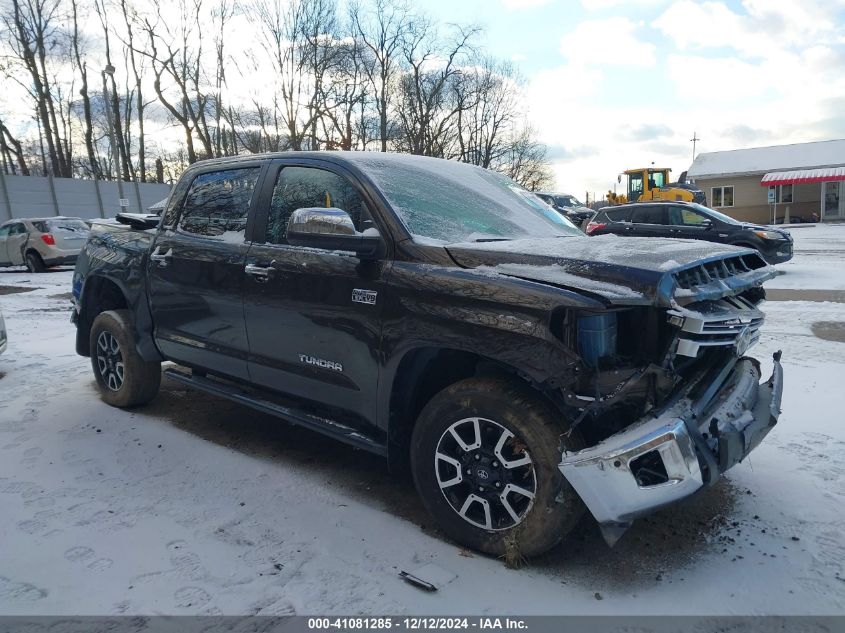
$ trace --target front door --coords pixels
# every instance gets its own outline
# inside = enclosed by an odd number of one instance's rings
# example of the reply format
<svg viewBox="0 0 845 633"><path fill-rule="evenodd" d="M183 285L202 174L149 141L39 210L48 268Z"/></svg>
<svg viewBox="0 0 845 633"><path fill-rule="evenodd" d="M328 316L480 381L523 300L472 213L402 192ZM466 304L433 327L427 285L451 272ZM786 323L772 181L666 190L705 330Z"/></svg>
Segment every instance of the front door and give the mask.
<svg viewBox="0 0 845 633"><path fill-rule="evenodd" d="M826 182L822 184L822 219L825 220L845 218L845 194L842 189L845 189L845 182Z"/></svg>
<svg viewBox="0 0 845 633"><path fill-rule="evenodd" d="M245 240L247 221L262 167L256 164L200 172L192 180L188 191L180 195L176 192L167 211L162 227L155 240L148 264L148 279L156 342L166 357L188 366L207 370L223 375L246 379L248 347L243 312L244 261L249 247Z"/></svg>
<svg viewBox="0 0 845 633"><path fill-rule="evenodd" d="M247 256L244 309L250 346L249 372L253 382L271 389L315 401L327 402L365 422L376 423L375 397L379 373L380 316L385 300L386 279L390 259L362 260L350 253L292 246L286 242L287 221L295 209L310 207L337 207L349 213L359 232L376 226L366 194L348 175L330 166L296 164L291 160L278 162L268 173L261 203L266 214L258 213L256 232L263 230L264 242L259 244L259 233Z"/></svg>
<svg viewBox="0 0 845 633"><path fill-rule="evenodd" d="M8 265L11 263L7 255L7 247L8 237L11 225L6 225L1 227L0 228L0 265Z"/></svg>
<svg viewBox="0 0 845 633"><path fill-rule="evenodd" d="M719 233L713 225L713 221L702 214L694 210L687 207L677 206L670 206L667 210L669 223L672 237L713 241L720 241Z"/></svg>
<svg viewBox="0 0 845 633"><path fill-rule="evenodd" d="M7 225L3 228L7 230L5 236L0 236L0 260L10 265L22 265L25 263L24 256L24 248L29 236L25 225L21 222L16 222Z"/></svg>

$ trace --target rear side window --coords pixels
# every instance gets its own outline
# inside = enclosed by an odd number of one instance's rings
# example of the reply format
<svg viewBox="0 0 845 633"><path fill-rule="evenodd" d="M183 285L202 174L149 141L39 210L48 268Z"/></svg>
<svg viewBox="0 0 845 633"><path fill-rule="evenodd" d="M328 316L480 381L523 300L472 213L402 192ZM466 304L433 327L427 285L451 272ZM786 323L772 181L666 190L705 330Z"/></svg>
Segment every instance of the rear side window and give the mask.
<svg viewBox="0 0 845 633"><path fill-rule="evenodd" d="M605 211L605 214L610 221L615 222L623 222L627 221L630 213L630 209L617 209Z"/></svg>
<svg viewBox="0 0 845 633"><path fill-rule="evenodd" d="M16 223L9 226L9 231L8 235L15 235L24 234L27 232L25 226L21 223Z"/></svg>
<svg viewBox="0 0 845 633"><path fill-rule="evenodd" d="M357 230L362 231L371 226L370 219L362 199L357 190L346 178L324 169L292 166L282 168L273 191L266 236L266 242L273 244L286 244L286 232L288 220L295 210L310 207L342 209L349 214Z"/></svg>
<svg viewBox="0 0 845 633"><path fill-rule="evenodd" d="M644 206L633 210L632 215L632 222L642 224L666 224L665 215L665 209L657 206Z"/></svg>
<svg viewBox="0 0 845 633"><path fill-rule="evenodd" d="M208 237L215 237L234 242L243 242L248 214L252 198L260 172L260 167L240 169L232 169L206 173L198 175L192 182L181 211L179 226L180 231Z"/></svg>

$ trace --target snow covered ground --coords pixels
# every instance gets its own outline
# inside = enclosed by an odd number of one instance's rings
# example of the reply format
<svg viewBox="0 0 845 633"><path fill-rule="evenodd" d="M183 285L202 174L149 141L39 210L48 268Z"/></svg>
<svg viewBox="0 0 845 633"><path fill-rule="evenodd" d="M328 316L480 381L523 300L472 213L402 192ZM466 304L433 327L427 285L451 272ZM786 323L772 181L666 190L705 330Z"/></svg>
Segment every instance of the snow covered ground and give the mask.
<svg viewBox="0 0 845 633"><path fill-rule="evenodd" d="M10 334L9 349L0 358L0 614L251 614L370 613L621 614L842 614L845 610L845 344L816 337L814 322L845 323L843 300L769 301L763 339L754 351L768 371L772 352L783 348L786 383L781 421L756 452L712 490L637 523L614 549L607 548L589 519L563 546L522 570L509 570L499 561L463 551L433 529L409 482L391 479L380 459L225 401L189 391L167 380L156 402L132 413L113 409L98 400L88 360L73 354L74 329L69 322L70 271L34 275L0 268L0 301ZM845 225L795 228L797 256L769 286L784 289L845 289ZM396 574L431 563L455 579L429 595L403 582Z"/></svg>

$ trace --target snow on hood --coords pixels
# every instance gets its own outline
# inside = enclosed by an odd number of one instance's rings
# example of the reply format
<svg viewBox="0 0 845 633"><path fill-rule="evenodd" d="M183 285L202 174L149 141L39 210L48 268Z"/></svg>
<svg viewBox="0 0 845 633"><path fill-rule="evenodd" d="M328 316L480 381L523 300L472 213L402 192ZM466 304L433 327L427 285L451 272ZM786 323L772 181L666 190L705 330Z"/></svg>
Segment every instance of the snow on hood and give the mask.
<svg viewBox="0 0 845 633"><path fill-rule="evenodd" d="M701 241L658 238L627 238L614 235L603 235L589 238L551 238L451 244L447 246L449 253L460 266L485 272L503 274L569 288L586 294L597 295L612 303L637 304L651 304L657 301L659 288L666 290L666 278L678 271L707 261L754 251L747 249Z"/></svg>

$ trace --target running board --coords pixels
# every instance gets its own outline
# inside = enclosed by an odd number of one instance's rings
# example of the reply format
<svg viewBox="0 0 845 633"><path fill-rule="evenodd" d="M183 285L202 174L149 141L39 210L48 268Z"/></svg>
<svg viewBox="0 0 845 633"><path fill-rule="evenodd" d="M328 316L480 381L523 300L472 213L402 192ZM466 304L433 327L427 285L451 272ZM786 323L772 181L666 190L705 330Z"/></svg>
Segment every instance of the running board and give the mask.
<svg viewBox="0 0 845 633"><path fill-rule="evenodd" d="M329 419L317 416L263 399L236 385L185 372L171 368L163 371L165 376L196 389L245 405L256 410L282 419L288 422L334 438L358 448L383 456L387 456L387 446L364 434L359 430L342 423Z"/></svg>

